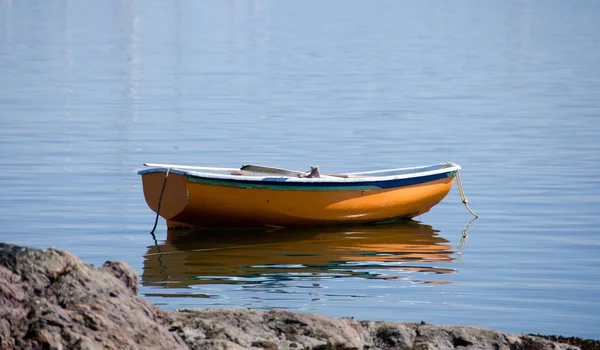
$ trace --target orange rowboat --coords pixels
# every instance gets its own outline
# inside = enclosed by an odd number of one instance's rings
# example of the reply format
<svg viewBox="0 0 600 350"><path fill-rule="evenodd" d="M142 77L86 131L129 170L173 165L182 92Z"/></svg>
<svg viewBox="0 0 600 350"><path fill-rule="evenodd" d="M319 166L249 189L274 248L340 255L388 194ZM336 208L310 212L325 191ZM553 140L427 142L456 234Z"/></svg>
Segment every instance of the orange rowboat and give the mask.
<svg viewBox="0 0 600 350"><path fill-rule="evenodd" d="M152 210L166 219L168 228L187 227L205 227L276 226L283 227L382 222L415 217L427 212L447 195L461 166L453 163L441 163L428 166L331 175L321 175L315 166L307 173L284 169L250 165L237 169L187 166L163 164L144 164L152 168L140 171L146 202Z"/></svg>

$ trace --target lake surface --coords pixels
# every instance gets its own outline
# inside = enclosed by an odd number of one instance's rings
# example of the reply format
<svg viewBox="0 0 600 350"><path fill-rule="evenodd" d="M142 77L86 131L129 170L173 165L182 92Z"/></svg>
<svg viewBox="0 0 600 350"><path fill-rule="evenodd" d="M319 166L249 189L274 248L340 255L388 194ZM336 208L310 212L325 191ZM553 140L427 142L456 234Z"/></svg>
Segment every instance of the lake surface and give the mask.
<svg viewBox="0 0 600 350"><path fill-rule="evenodd" d="M42 248L53 246L68 251L97 266L108 260L125 260L142 276L140 295L168 310L185 307L277 308L362 319L474 325L508 332L554 334L600 339L600 23L599 1L376 1L286 2L272 1L0 1L0 241ZM437 208L409 223L298 230L168 232L162 220L152 238L154 214L145 204L137 171L147 162L233 167L251 163L301 169L318 164L323 172L363 171L381 168L425 165L453 160L463 167L462 178L470 206L481 217L469 226L472 217L462 205L456 187Z"/></svg>

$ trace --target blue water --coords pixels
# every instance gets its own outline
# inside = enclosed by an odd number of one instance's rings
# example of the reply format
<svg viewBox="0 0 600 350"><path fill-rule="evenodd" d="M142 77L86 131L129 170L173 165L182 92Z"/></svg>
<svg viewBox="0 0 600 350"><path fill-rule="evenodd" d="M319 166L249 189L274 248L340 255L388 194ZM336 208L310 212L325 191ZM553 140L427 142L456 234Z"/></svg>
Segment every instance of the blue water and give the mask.
<svg viewBox="0 0 600 350"><path fill-rule="evenodd" d="M142 275L140 295L168 310L184 307L235 307L278 308L363 319L475 325L508 332L554 334L600 339L600 217L600 20L599 1L376 1L287 2L271 1L22 1L0 0L0 241L43 248L53 246L73 253L96 266L107 260L125 260ZM432 164L447 161L459 162L470 205L481 217L462 235L472 217L461 204L456 187L441 204L412 223L380 228L346 228L335 231L285 231L279 235L267 232L217 234L168 234L163 221L159 222L155 241L149 233L155 216L145 204L137 171L145 161L229 167L255 163L303 170L318 164L325 173Z"/></svg>

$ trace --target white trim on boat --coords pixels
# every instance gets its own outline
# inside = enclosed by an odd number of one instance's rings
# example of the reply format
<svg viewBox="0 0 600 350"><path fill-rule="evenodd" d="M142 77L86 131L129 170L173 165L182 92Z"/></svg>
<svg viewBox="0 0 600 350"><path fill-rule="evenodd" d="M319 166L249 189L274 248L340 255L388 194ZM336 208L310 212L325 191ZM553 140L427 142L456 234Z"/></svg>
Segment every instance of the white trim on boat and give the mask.
<svg viewBox="0 0 600 350"><path fill-rule="evenodd" d="M458 164L452 163L441 163L431 165L418 167L389 169L354 173L347 173L347 175L359 175L362 177L351 177L347 178L337 177L303 178L275 175L262 175L258 176L236 175L194 171L192 169L220 172L229 171L241 171L238 169L184 166L180 166L163 164L159 167L138 171L139 175L155 172L162 172L169 167L171 173L201 177L211 179L221 179L243 181L275 181L305 183L319 183L323 182L336 183L371 182L414 178L451 172L460 170L461 168ZM159 164L145 163L149 166L157 165ZM386 174L390 175L377 176L377 174Z"/></svg>

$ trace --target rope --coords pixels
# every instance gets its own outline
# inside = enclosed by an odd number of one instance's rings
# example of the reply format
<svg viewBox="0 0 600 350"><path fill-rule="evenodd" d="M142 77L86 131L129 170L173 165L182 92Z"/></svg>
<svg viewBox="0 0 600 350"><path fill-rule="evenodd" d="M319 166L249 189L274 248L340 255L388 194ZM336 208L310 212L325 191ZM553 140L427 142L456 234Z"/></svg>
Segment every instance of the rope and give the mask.
<svg viewBox="0 0 600 350"><path fill-rule="evenodd" d="M469 212L476 218L478 218L478 215L477 215L469 208L468 204L468 200L465 195L460 175L460 171L456 170L456 179L458 188L461 198L462 203L463 203ZM448 162L441 168L445 168L449 166L455 164L452 162Z"/></svg>
<svg viewBox="0 0 600 350"><path fill-rule="evenodd" d="M478 214L477 216L469 207L468 204L468 200L465 195L460 175L460 173L457 169L456 174L456 178L458 187L462 202L470 213L476 218L478 218Z"/></svg>
<svg viewBox="0 0 600 350"><path fill-rule="evenodd" d="M165 187L166 187L167 179L169 174L170 168L167 168L162 188L160 194L158 204L155 221L154 226L150 233L151 233L154 238L156 243L156 239L154 235L155 230L157 227L162 199Z"/></svg>

